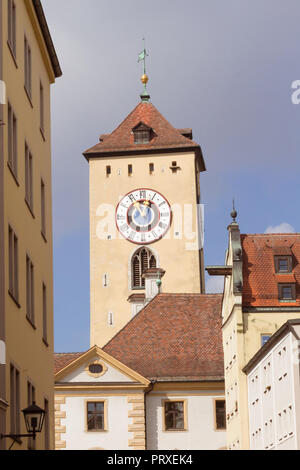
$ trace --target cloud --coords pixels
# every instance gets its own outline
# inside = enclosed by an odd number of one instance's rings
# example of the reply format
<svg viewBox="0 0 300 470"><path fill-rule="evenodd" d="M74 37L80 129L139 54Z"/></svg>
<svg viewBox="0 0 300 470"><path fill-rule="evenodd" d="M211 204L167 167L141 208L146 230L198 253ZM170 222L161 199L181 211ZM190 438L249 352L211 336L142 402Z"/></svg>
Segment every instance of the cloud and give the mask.
<svg viewBox="0 0 300 470"><path fill-rule="evenodd" d="M285 222L282 223L276 226L270 226L266 229L265 233L267 234L276 233L294 233L297 231L291 225Z"/></svg>
<svg viewBox="0 0 300 470"><path fill-rule="evenodd" d="M224 285L224 277L222 276L211 276L213 277L209 277L206 282L206 293L223 293Z"/></svg>

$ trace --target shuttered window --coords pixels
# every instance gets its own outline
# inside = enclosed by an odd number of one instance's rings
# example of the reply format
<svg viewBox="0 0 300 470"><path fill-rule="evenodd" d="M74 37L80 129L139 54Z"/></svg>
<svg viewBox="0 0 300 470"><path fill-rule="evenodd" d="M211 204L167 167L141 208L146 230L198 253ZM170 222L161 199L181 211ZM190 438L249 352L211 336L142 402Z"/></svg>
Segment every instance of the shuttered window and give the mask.
<svg viewBox="0 0 300 470"><path fill-rule="evenodd" d="M156 268L157 266L156 259L153 253L147 248L143 247L138 250L133 256L132 261L132 268L131 266L132 274L132 289L141 289L145 287L145 279L141 278L144 271L150 268Z"/></svg>

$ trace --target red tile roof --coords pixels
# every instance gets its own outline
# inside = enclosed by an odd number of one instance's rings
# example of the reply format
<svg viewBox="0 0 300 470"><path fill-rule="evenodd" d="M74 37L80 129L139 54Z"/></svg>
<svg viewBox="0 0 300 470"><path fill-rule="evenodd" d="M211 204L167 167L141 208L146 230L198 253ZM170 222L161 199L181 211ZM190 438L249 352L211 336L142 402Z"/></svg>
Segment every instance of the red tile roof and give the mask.
<svg viewBox="0 0 300 470"><path fill-rule="evenodd" d="M222 380L224 376L223 356L221 326L221 314L222 294L205 295L199 294L159 294L119 332L103 349L107 353L126 365L149 379L162 378L201 380Z"/></svg>
<svg viewBox="0 0 300 470"><path fill-rule="evenodd" d="M55 374L66 367L66 366L74 361L84 354L84 352L79 352L75 353L55 353L54 356L54 372Z"/></svg>
<svg viewBox="0 0 300 470"><path fill-rule="evenodd" d="M300 306L300 234L245 234L240 236L243 249L243 277L244 281L243 290L243 305L255 307L266 306ZM292 274L276 274L274 260L274 256L292 254L293 260L293 270ZM296 302L280 302L278 298L278 284L283 282L292 283L296 283Z"/></svg>
<svg viewBox="0 0 300 470"><path fill-rule="evenodd" d="M140 102L121 124L111 134L102 136L102 140L83 154L88 158L106 156L109 154L122 154L122 152L131 152L144 153L148 151L165 151L169 150L180 151L185 151L194 150L200 160L202 171L206 170L200 146L189 138L183 136L179 130L174 128L159 112L153 104L149 102ZM135 144L132 130L141 122L152 128L154 132L154 136L148 144Z"/></svg>

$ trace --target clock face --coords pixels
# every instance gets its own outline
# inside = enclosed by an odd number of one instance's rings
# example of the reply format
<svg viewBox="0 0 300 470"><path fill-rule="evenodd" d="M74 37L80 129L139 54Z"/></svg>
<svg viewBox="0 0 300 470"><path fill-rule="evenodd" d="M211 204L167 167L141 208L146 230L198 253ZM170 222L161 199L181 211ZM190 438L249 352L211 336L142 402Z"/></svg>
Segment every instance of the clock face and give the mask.
<svg viewBox="0 0 300 470"><path fill-rule="evenodd" d="M123 237L136 244L149 244L158 240L164 236L170 227L171 219L171 209L167 200L157 191L149 189L137 189L124 196L118 205L116 211L116 221L117 227Z"/></svg>

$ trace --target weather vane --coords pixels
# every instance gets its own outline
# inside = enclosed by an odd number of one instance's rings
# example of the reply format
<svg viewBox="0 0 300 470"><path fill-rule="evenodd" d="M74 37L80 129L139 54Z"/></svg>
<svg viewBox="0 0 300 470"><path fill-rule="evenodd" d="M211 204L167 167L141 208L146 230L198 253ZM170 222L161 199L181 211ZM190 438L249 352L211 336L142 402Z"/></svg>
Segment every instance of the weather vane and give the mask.
<svg viewBox="0 0 300 470"><path fill-rule="evenodd" d="M144 101L149 101L150 97L150 96L147 90L147 84L149 80L149 78L146 73L146 57L148 57L145 44L145 38L143 38L144 43L144 47L143 51L139 54L138 59L138 63L141 62L143 62L144 68L144 72L142 78L141 76L141 80L144 86L144 90L142 94L140 95L143 102Z"/></svg>

